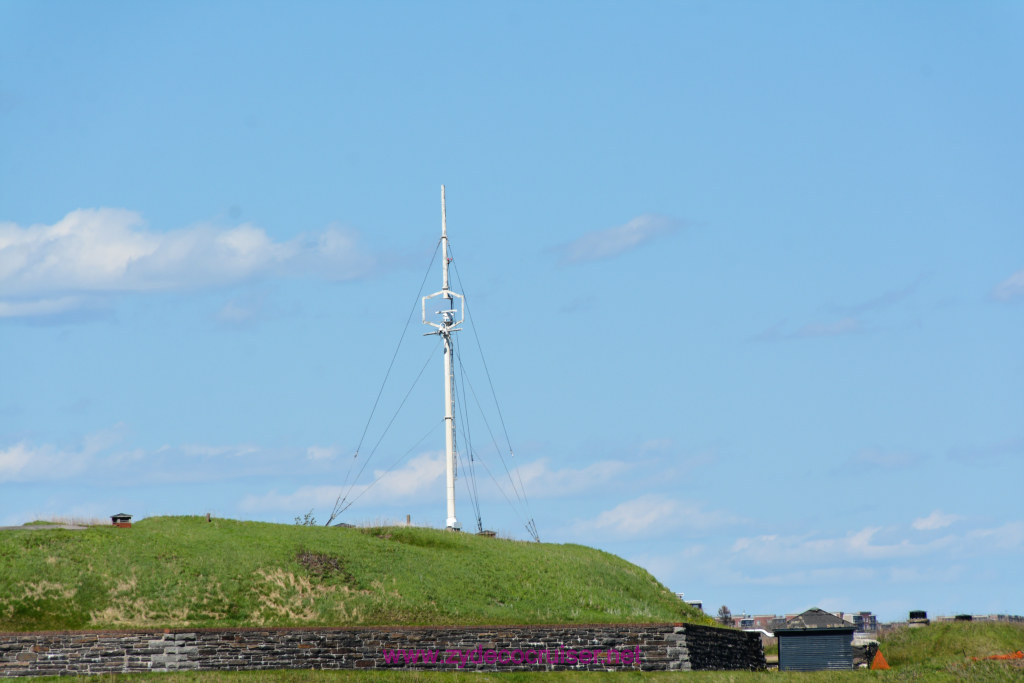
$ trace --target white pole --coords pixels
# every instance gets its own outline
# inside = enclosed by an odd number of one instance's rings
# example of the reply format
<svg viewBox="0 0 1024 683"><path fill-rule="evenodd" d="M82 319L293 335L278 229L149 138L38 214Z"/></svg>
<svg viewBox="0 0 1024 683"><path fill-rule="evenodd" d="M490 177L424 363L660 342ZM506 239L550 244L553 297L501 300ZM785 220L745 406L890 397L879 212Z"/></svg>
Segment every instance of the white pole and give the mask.
<svg viewBox="0 0 1024 683"><path fill-rule="evenodd" d="M442 232L442 266L443 286L441 290L422 298L422 322L435 329L426 335L440 334L444 342L445 425L446 487L447 515L446 527L458 531L461 527L457 520L455 510L455 480L457 476L456 441L454 418L454 395L453 346L451 334L462 329L458 326L464 321L465 313L464 295L449 290L449 262L446 222L445 187L441 185ZM440 320L427 314L427 302L438 297L442 302L442 310L436 311L434 315L440 315ZM454 304L457 299L460 305L457 310Z"/></svg>
<svg viewBox="0 0 1024 683"><path fill-rule="evenodd" d="M445 435L446 455L446 476L447 516L446 527L456 529L460 528L455 511L455 437L454 428L452 388L452 344L450 334L446 333L444 337L445 395L445 419L446 431Z"/></svg>
<svg viewBox="0 0 1024 683"><path fill-rule="evenodd" d="M450 310L442 313L442 326L440 332L444 341L445 416L446 477L447 520L446 528L460 529L455 510L455 476L456 472L455 453L455 432L453 410L453 367L452 358L453 350L451 336L452 329L455 325L452 297L449 291L449 272L448 244L446 227L445 188L441 185L442 218L442 258L443 276L442 299L447 301Z"/></svg>

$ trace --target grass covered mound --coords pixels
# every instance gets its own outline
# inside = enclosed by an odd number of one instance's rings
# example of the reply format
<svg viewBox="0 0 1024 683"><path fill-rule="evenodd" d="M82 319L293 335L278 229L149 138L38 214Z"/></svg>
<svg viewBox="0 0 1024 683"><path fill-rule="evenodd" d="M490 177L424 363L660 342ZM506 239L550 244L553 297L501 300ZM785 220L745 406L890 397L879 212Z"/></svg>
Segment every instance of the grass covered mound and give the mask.
<svg viewBox="0 0 1024 683"><path fill-rule="evenodd" d="M925 663L944 668L951 664L959 664L996 655L1008 654L1024 648L1024 624L1017 623L967 622L942 622L919 628L902 628L889 633L881 640L880 647L890 665L897 667L907 663ZM1002 668L1016 670L1024 681L1024 660L1017 665L1011 664Z"/></svg>
<svg viewBox="0 0 1024 683"><path fill-rule="evenodd" d="M655 580L648 572L613 555L583 546L528 543L411 527L325 528L188 517L159 517L142 520L128 530L104 526L77 530L0 530L0 631L165 627L331 625L442 625L709 621Z"/></svg>

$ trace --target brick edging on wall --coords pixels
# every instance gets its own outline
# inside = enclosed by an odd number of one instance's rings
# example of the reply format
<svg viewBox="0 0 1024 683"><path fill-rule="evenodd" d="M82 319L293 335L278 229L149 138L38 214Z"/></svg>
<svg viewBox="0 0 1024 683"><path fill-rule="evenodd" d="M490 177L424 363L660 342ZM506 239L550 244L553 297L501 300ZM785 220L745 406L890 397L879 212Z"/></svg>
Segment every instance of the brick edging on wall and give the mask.
<svg viewBox="0 0 1024 683"><path fill-rule="evenodd" d="M0 677L184 670L333 669L360 669L365 668L511 671L516 670L654 670L761 669L766 665L759 635L735 630L687 624L568 625L441 627L432 626L396 627L217 628L188 630L78 631L0 634ZM423 662L421 652L434 652L440 661Z"/></svg>

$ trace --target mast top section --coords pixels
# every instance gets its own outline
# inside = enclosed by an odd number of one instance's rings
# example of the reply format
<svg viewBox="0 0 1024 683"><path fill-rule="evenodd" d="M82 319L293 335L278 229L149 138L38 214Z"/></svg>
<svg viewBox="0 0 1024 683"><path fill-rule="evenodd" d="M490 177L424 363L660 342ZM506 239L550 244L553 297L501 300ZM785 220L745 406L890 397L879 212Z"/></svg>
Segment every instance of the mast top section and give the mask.
<svg viewBox="0 0 1024 683"><path fill-rule="evenodd" d="M451 291L449 285L449 265L451 260L448 255L448 241L446 229L446 217L445 186L441 185L441 192L442 234L441 238L442 254L442 290L422 298L422 315L423 323L434 327L436 331L428 334L439 334L446 335L454 331L460 331L459 325L464 321L465 309L463 303L464 297L460 294ZM426 306L427 301L436 297L448 301L448 310L435 311L435 315L441 315L440 319L428 319ZM456 309L455 299L459 299L459 304Z"/></svg>
<svg viewBox="0 0 1024 683"><path fill-rule="evenodd" d="M448 273L450 260L448 256L448 242L446 232L446 214L445 191L445 186L441 185L441 202L442 224L442 248L443 282L442 291L449 291L449 277Z"/></svg>

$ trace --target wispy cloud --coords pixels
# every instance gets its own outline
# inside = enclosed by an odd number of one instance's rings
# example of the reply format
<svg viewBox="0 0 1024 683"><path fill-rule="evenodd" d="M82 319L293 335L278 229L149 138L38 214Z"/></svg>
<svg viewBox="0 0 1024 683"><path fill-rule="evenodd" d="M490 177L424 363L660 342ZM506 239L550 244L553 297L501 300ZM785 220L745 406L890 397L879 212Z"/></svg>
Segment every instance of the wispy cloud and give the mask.
<svg viewBox="0 0 1024 683"><path fill-rule="evenodd" d="M625 224L609 228L590 231L577 239L556 249L560 256L560 262L564 264L582 263L615 257L671 232L679 227L679 222L666 216L651 214L643 214L632 219Z"/></svg>
<svg viewBox="0 0 1024 683"><path fill-rule="evenodd" d="M801 563L811 566L820 565L840 566L852 563L885 562L942 555L951 563L954 558L971 555L986 556L994 551L1015 552L1024 549L1024 521L1014 520L994 528L978 528L952 533L948 532L924 542L906 537L899 527L868 526L840 536L796 535L782 535L770 534L737 539L732 545L730 563L747 567L752 564L786 566ZM927 516L913 520L910 526L916 531L939 531L962 521L962 517L936 510Z"/></svg>
<svg viewBox="0 0 1024 683"><path fill-rule="evenodd" d="M998 461L1010 458L1018 458L1024 455L1024 437L1014 437L991 443L950 449L948 454L951 459L976 464L993 464Z"/></svg>
<svg viewBox="0 0 1024 683"><path fill-rule="evenodd" d="M301 467L314 475L324 466L319 461L302 456L321 447L313 446L310 450L272 451L251 444L225 445L196 444L164 445L155 449L141 449L130 444L128 427L122 423L88 434L73 444L34 443L30 440L24 439L0 448L0 482L55 482L74 478L79 481L101 480L105 482L159 483L224 481L254 476L273 476L280 473L283 462L294 471Z"/></svg>
<svg viewBox="0 0 1024 683"><path fill-rule="evenodd" d="M865 465L887 469L903 469L915 466L921 462L923 458L917 454L905 451L888 451L877 449L866 449L851 457L849 463L856 465Z"/></svg>
<svg viewBox="0 0 1024 683"><path fill-rule="evenodd" d="M646 494L602 512L593 519L579 522L574 526L577 533L600 532L623 536L643 536L660 535L682 528L701 530L737 523L743 521L728 513L717 511L705 511L699 506L657 494Z"/></svg>
<svg viewBox="0 0 1024 683"><path fill-rule="evenodd" d="M1001 283L994 288L992 294L994 298L1000 301L1007 301L1024 298L1024 268L1014 273Z"/></svg>
<svg viewBox="0 0 1024 683"><path fill-rule="evenodd" d="M329 460L334 458L338 455L339 451L336 447L318 446L314 445L309 447L307 450L307 458L311 460Z"/></svg>
<svg viewBox="0 0 1024 683"><path fill-rule="evenodd" d="M1019 521L1005 523L999 527L990 529L978 529L968 533L968 539L992 547L1002 550L1024 550L1024 522Z"/></svg>
<svg viewBox="0 0 1024 683"><path fill-rule="evenodd" d="M874 580L877 575L877 571L871 568L853 567L826 567L822 568L801 569L780 574L753 577L741 575L737 582L755 585L778 586L788 587L795 585L801 586L840 583L860 583ZM843 608L849 602L845 600L835 599L815 601L819 605L834 602Z"/></svg>
<svg viewBox="0 0 1024 683"><path fill-rule="evenodd" d="M874 323L883 311L893 307L911 297L920 287L927 277L922 275L906 286L896 289L888 290L853 303L824 305L819 311L819 319L802 325L790 324L787 320L783 319L757 334L750 337L750 341L773 341L833 337L870 332L878 329Z"/></svg>
<svg viewBox="0 0 1024 683"><path fill-rule="evenodd" d="M248 512L257 512L265 514L269 511L289 511L313 508L325 508L330 509L344 490L341 485L321 485L317 486L305 486L288 493L280 493L276 489L264 494L245 496L240 502L238 506L240 510Z"/></svg>
<svg viewBox="0 0 1024 683"><path fill-rule="evenodd" d="M925 279L925 276L920 276L908 285L901 288L886 291L861 301L850 304L837 304L827 307L831 310L839 314L853 316L859 316L888 308L908 298L915 293Z"/></svg>
<svg viewBox="0 0 1024 683"><path fill-rule="evenodd" d="M923 531L943 529L962 519L959 515L943 513L938 510L936 510L926 517L915 519L911 525L913 529Z"/></svg>
<svg viewBox="0 0 1024 683"><path fill-rule="evenodd" d="M518 467L515 473L517 484L520 480L529 498L539 498L555 496L565 496L585 492L592 492L597 488L620 479L631 469L627 462L609 460L596 462L582 468L551 468L548 459L540 459Z"/></svg>
<svg viewBox="0 0 1024 683"><path fill-rule="evenodd" d="M851 559L864 560L886 559L918 556L949 545L952 541L949 536L921 544L904 539L890 543L879 543L874 540L882 529L878 527L866 527L841 537L821 538L810 535L795 536L765 535L737 539L732 546L732 552L744 561L764 564L806 562L832 562Z"/></svg>
<svg viewBox="0 0 1024 683"><path fill-rule="evenodd" d="M215 446L196 444L186 444L177 449L181 454L189 456L209 458L236 457L235 458L254 455L260 453L260 449L254 446L249 445ZM163 447L160 452L175 450L168 447Z"/></svg>
<svg viewBox="0 0 1024 683"><path fill-rule="evenodd" d="M0 450L0 483L8 482L52 481L79 476L93 464L98 457L107 453L112 446L122 440L125 431L124 426L119 424L108 430L104 430L88 435L75 447L69 448L48 444L39 445L23 440Z"/></svg>
<svg viewBox="0 0 1024 683"><path fill-rule="evenodd" d="M807 337L837 336L861 331L862 325L858 319L851 317L845 317L843 318L823 323L812 323L804 326L797 331L794 336L798 338Z"/></svg>
<svg viewBox="0 0 1024 683"><path fill-rule="evenodd" d="M777 323L750 338L751 341L775 341L839 336L863 332L864 328L862 321L855 317L848 316L822 322L809 323L795 329L784 320Z"/></svg>
<svg viewBox="0 0 1024 683"><path fill-rule="evenodd" d="M956 564L940 566L914 567L895 566L889 569L889 580L895 583L947 583L960 579L966 571L965 565Z"/></svg>
<svg viewBox="0 0 1024 683"><path fill-rule="evenodd" d="M83 308L91 303L90 298L79 296L62 296L58 297L30 300L0 301L0 318L21 318L44 317L56 315Z"/></svg>
<svg viewBox="0 0 1024 683"><path fill-rule="evenodd" d="M223 286L266 276L308 276L345 281L364 275L373 265L373 260L359 245L355 232L336 227L281 242L275 241L256 225L244 224L228 228L210 225L199 225L163 232L147 231L142 215L125 209L75 209L53 225L20 226L9 222L0 224L0 282L5 298L0 303L0 317L25 317L55 315L87 305L95 294L184 290ZM229 318L238 311L226 311Z"/></svg>
<svg viewBox="0 0 1024 683"><path fill-rule="evenodd" d="M236 300L232 300L225 303L217 313L216 316L217 321L231 327L242 327L251 323L259 317L262 309L261 303L243 302Z"/></svg>
<svg viewBox="0 0 1024 683"><path fill-rule="evenodd" d="M344 495L349 502L358 499L361 504L378 501L419 501L432 496L438 488L438 483L444 474L445 467L443 452L426 452L415 457L402 467L389 471L378 470L374 472L373 479L380 479L376 486L369 483L346 487L335 485L304 486L290 492L283 493L273 490L263 494L246 496L239 502L239 509L249 512L286 511L313 508L331 509L340 495Z"/></svg>

